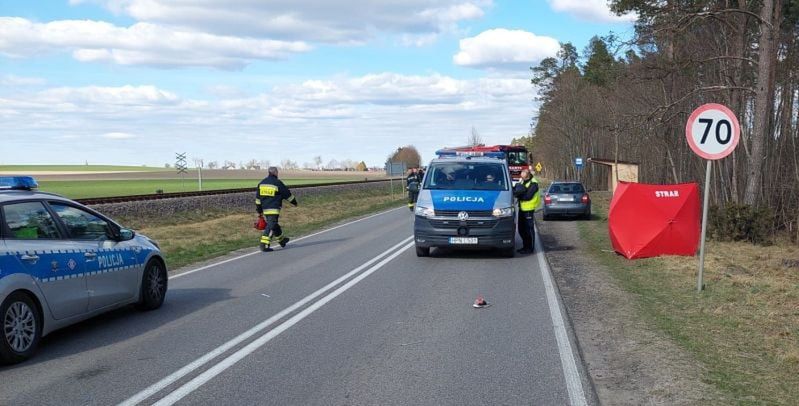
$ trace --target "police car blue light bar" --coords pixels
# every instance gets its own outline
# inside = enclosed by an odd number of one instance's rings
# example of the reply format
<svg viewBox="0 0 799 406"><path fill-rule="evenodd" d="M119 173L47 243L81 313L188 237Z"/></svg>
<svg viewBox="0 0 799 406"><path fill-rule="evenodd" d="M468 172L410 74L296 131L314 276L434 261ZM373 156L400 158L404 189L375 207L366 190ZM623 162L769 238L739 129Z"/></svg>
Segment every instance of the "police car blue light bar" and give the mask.
<svg viewBox="0 0 799 406"><path fill-rule="evenodd" d="M505 153L503 152L486 152L485 151L484 156L492 158L503 159L505 159Z"/></svg>
<svg viewBox="0 0 799 406"><path fill-rule="evenodd" d="M6 177L0 176L0 190L32 190L38 188L38 184L34 178L29 176L8 176Z"/></svg>

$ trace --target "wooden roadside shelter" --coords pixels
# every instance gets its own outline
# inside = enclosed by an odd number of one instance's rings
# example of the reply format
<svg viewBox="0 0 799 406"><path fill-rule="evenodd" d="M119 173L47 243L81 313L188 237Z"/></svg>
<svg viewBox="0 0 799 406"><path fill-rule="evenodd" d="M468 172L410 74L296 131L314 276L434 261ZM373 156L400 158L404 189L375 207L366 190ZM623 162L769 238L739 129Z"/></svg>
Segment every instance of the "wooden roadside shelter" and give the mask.
<svg viewBox="0 0 799 406"><path fill-rule="evenodd" d="M634 182L638 182L639 164L634 162L618 161L612 159L596 158L588 158L587 162L608 167L609 167L608 178L608 189L614 194L619 181Z"/></svg>

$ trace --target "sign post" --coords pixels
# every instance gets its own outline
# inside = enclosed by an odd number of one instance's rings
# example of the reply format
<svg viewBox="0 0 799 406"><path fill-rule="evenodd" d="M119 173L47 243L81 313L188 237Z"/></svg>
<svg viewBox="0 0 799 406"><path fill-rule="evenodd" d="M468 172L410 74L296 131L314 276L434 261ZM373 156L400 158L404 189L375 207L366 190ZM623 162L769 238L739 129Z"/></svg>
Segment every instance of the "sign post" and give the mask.
<svg viewBox="0 0 799 406"><path fill-rule="evenodd" d="M542 164L539 161L535 166L535 171L540 174L543 168Z"/></svg>
<svg viewBox="0 0 799 406"><path fill-rule="evenodd" d="M578 157L576 158L575 159L575 165L577 169L577 180L580 181L581 174L581 170L583 166L583 158L579 157Z"/></svg>
<svg viewBox="0 0 799 406"><path fill-rule="evenodd" d="M734 151L740 139L740 126L736 116L729 108L720 104L711 103L700 106L690 116L686 124L686 139L691 149L698 155L707 160L703 206L699 267L697 279L697 291L700 292L704 289L703 278L708 208L710 183L712 166L710 161L722 159Z"/></svg>
<svg viewBox="0 0 799 406"><path fill-rule="evenodd" d="M407 169L405 162L395 162L388 161L386 164L386 173L388 177L389 175L391 195L393 196L393 182L394 176L404 176Z"/></svg>

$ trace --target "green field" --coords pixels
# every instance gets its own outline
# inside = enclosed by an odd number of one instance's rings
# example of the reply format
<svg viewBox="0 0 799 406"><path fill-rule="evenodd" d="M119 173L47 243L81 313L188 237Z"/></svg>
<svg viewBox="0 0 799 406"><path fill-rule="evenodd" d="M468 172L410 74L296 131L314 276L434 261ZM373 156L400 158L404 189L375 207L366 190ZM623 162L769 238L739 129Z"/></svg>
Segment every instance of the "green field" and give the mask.
<svg viewBox="0 0 799 406"><path fill-rule="evenodd" d="M164 171L164 168L140 166L125 166L103 165L0 165L0 173L7 172L107 172L130 171L148 172L159 171Z"/></svg>
<svg viewBox="0 0 799 406"><path fill-rule="evenodd" d="M198 184L196 180L186 180L184 184L180 179L144 179L140 180L117 180L65 181L39 181L39 190L59 194L72 199L134 195L145 194L153 194L160 188L164 193L198 191ZM209 179L203 181L203 190L211 190L255 187L259 181L252 179ZM309 179L282 179L288 186L297 185L339 182L349 180L338 178L311 178Z"/></svg>

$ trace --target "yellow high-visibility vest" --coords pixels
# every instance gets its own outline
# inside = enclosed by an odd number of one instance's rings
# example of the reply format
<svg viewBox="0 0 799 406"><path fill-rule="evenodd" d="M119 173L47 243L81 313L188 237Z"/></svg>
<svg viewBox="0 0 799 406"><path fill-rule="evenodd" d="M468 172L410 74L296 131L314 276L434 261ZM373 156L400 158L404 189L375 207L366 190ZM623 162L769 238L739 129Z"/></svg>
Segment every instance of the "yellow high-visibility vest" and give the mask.
<svg viewBox="0 0 799 406"><path fill-rule="evenodd" d="M540 193L540 188L535 194L531 200L527 201L522 200L520 201L521 211L526 211L524 212L532 211L536 210L539 206L541 202ZM538 184L538 181L533 177L528 181L524 183L525 188L530 188L533 182L534 183Z"/></svg>

